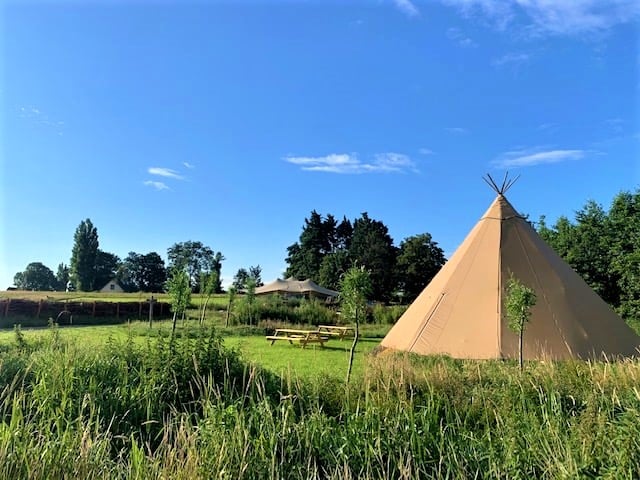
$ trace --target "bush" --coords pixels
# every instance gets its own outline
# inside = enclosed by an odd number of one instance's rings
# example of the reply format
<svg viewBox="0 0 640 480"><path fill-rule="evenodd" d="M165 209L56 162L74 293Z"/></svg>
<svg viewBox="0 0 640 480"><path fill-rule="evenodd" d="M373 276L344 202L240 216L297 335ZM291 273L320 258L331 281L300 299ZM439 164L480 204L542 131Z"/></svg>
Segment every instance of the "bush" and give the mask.
<svg viewBox="0 0 640 480"><path fill-rule="evenodd" d="M315 299L303 300L298 307L294 308L298 318L298 323L309 324L316 326L324 324L334 324L336 320L336 314Z"/></svg>
<svg viewBox="0 0 640 480"><path fill-rule="evenodd" d="M407 306L396 305L392 306L387 306L376 304L371 310L371 315L373 323L384 325L393 325L407 309Z"/></svg>
<svg viewBox="0 0 640 480"><path fill-rule="evenodd" d="M300 323L294 308L300 303L297 300L295 303L290 300L285 299L279 295L269 295L258 300L260 312L260 318L266 320L277 320L292 323Z"/></svg>
<svg viewBox="0 0 640 480"><path fill-rule="evenodd" d="M233 311L236 320L238 324L256 325L262 321L270 321L290 323L319 325L324 324L332 324L336 322L336 313L325 306L322 302L315 299L287 299L277 295L270 296L256 298L251 302L244 298L235 303Z"/></svg>

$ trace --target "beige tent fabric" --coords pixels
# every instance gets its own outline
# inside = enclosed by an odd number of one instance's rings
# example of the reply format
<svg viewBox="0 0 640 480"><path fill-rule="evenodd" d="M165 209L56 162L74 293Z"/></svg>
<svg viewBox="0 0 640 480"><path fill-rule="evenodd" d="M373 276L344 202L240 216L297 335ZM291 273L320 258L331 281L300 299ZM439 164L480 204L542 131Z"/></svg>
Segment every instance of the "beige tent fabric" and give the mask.
<svg viewBox="0 0 640 480"><path fill-rule="evenodd" d="M324 298L329 297L337 297L339 292L322 287L309 279L302 281L300 281L290 278L286 280L277 279L261 287L257 288L255 292L257 295L264 294L278 293L288 295L307 295L320 297Z"/></svg>
<svg viewBox="0 0 640 480"><path fill-rule="evenodd" d="M381 343L381 347L423 354L444 354L459 358L485 359L496 358L518 358L518 336L508 328L502 309L505 285L512 274L537 294L537 301L525 330L523 352L526 359L601 358L605 356L633 356L639 353L640 339L612 309L542 240L531 226L516 211L503 195L499 195L446 264L398 321Z"/></svg>

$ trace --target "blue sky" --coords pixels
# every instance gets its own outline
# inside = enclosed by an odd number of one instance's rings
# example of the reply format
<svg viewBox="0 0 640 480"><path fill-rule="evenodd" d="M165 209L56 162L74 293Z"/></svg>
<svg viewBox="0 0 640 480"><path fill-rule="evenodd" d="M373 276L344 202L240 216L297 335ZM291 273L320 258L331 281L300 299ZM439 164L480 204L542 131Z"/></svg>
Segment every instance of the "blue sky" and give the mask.
<svg viewBox="0 0 640 480"><path fill-rule="evenodd" d="M239 267L261 264L266 282L283 273L287 246L295 242L311 209L353 219L365 211L387 225L397 245L404 237L429 231L450 256L495 196L480 178L488 172L501 178L507 168L520 179L508 194L516 208L536 219L544 213L552 222L561 214L571 215L591 198L607 207L616 192L640 187L640 50L640 3L626 0L258 1L156 1L6 1L0 5L0 288L4 289L29 262L41 261L55 271L59 262L69 263L75 228L87 216L97 225L101 249L125 257L129 251L161 253L177 241L199 240L225 255L222 274L227 285Z"/></svg>

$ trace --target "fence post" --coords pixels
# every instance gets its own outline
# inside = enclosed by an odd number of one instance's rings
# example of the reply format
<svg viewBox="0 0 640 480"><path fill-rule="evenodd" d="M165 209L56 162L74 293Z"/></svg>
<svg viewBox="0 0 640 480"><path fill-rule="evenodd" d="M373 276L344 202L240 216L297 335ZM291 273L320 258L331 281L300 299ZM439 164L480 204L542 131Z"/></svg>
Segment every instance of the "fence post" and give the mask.
<svg viewBox="0 0 640 480"><path fill-rule="evenodd" d="M151 296L147 301L149 304L149 325L150 329L152 327L153 317L153 307L154 305L157 301L152 294Z"/></svg>

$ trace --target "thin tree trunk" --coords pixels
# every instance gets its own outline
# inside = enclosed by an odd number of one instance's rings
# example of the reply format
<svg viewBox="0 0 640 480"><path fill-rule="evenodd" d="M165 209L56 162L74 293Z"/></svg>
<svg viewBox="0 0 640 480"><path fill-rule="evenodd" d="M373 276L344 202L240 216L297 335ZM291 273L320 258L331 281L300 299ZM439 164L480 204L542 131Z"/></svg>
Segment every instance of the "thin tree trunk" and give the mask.
<svg viewBox="0 0 640 480"><path fill-rule="evenodd" d="M206 315L206 311L209 299L210 299L210 296L207 296L203 305L202 312L201 311L200 325L202 325L204 321Z"/></svg>
<svg viewBox="0 0 640 480"><path fill-rule="evenodd" d="M172 327L172 339L174 335L175 334L177 318L177 312L174 312L173 316Z"/></svg>
<svg viewBox="0 0 640 480"><path fill-rule="evenodd" d="M349 360L346 382L348 384L350 380L355 351L359 336L359 325L358 310L356 310L355 321L355 327L354 338L351 346Z"/></svg>
<svg viewBox="0 0 640 480"><path fill-rule="evenodd" d="M521 328L519 338L519 363L520 371L524 370L523 369L523 328Z"/></svg>
<svg viewBox="0 0 640 480"><path fill-rule="evenodd" d="M230 313L232 304L232 300L230 297L228 304L225 321L225 327L226 329L229 325Z"/></svg>

